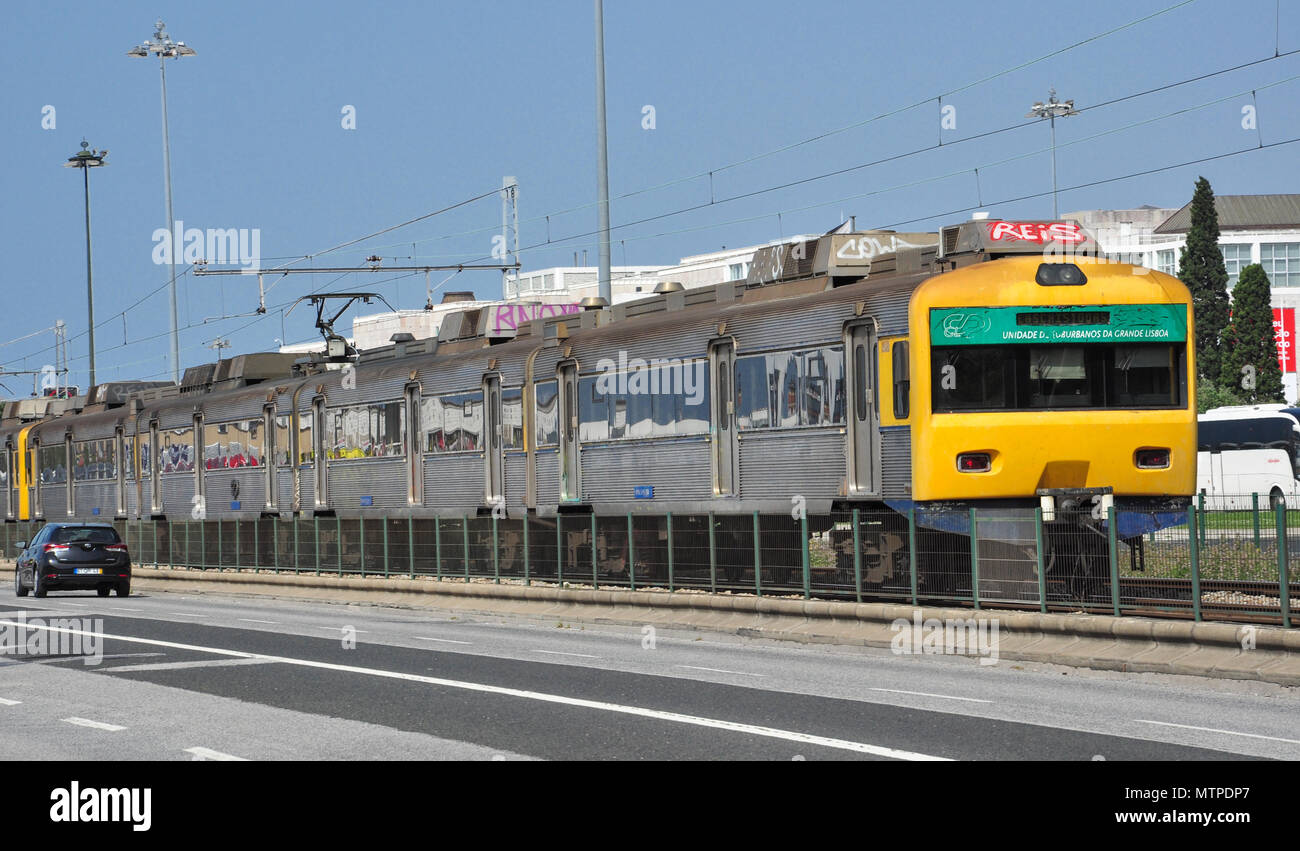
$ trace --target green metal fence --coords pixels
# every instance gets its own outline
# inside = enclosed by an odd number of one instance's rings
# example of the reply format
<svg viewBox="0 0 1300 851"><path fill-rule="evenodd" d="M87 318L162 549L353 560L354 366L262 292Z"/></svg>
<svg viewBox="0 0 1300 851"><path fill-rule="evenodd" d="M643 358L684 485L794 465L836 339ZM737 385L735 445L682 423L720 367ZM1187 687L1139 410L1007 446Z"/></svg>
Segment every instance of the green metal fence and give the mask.
<svg viewBox="0 0 1300 851"><path fill-rule="evenodd" d="M546 583L580 587L751 594L773 596L1143 615L1293 625L1292 602L1300 592L1300 512L1256 496L1232 501L1239 509L1206 508L1202 500L1182 514L1151 512L1143 534L1120 536L1113 513L1087 509L1045 517L1041 509L953 511L903 514L883 509L858 509L807 517L771 514L561 515L557 517L332 517L185 521L115 520L136 565L215 570L249 570L317 575L428 578L436 581ZM4 553L12 559L18 541L31 541L41 521L3 523Z"/></svg>

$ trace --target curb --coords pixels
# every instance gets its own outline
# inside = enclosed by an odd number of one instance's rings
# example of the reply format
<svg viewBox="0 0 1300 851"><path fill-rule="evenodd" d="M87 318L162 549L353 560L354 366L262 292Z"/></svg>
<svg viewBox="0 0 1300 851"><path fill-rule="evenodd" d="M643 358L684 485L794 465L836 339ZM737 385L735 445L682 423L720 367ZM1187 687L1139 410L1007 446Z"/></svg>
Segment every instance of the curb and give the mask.
<svg viewBox="0 0 1300 851"><path fill-rule="evenodd" d="M1094 615L925 607L888 603L861 603L721 594L569 588L402 578L312 576L268 573L136 568L133 580L136 587L168 591L208 591L270 596L293 594L306 599L375 603L402 607L453 609L489 614L519 614L584 622L717 631L746 637L853 646L893 647L903 632L895 621L915 624L918 615L927 631L933 621L991 621L997 623L997 659L1050 663L1114 671L1176 674L1266 682L1300 687L1300 629ZM1246 637L1253 637L1253 649L1243 649Z"/></svg>

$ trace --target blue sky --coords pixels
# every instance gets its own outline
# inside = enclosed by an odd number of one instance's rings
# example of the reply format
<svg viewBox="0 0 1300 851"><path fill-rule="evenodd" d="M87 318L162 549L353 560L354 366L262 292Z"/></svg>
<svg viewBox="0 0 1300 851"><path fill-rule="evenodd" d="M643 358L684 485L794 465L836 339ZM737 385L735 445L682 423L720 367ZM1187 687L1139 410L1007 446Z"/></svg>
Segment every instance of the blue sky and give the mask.
<svg viewBox="0 0 1300 851"><path fill-rule="evenodd" d="M259 229L263 268L322 250L498 188L504 174L518 177L522 239L524 269L571 264L575 252L598 253L596 229L593 3L121 2L72 15L49 3L9 0L2 49L3 193L0 227L9 305L0 344L67 322L73 383L87 382L83 196L78 173L59 167L87 139L111 164L91 173L99 380L169 377L167 268L153 263L153 232L165 226L158 61L129 58L125 51L152 35L156 17L199 54L167 64L175 214L187 227ZM1081 108L1258 60L1270 60L1058 121L1059 183L1069 187L1300 137L1300 54L1270 58L1300 48L1300 8L1273 0L1198 0L1064 52L1057 51L1177 4L1179 0L1099 0L1061 13L1059 3L911 3L647 2L604 4L614 264L667 264L685 255L829 229L852 213L860 225L930 230L984 208L1001 217L1047 218L1052 210L1048 128L1034 124L962 143L963 138L1016 125L1051 86ZM316 337L306 305L282 320L282 306L313 290L376 289L402 309L424 304L424 276L292 276L275 284L266 318L239 316L256 308L255 278L185 276L178 280L182 367L216 359L206 343L225 335L232 355ZM1061 193L1061 210L1185 204L1200 173L1222 194L1297 192L1297 143ZM299 265L354 266L373 252L388 264L465 262L486 257L500 223L500 201L494 196ZM52 333L0 346L0 366L28 370L52 362ZM500 274L466 272L446 286L498 297ZM729 202L723 199L902 154L890 162ZM957 127L943 130L938 95L946 92ZM30 378L3 378L12 395L27 395ZM1256 106L1257 129L1242 128L1245 105ZM342 109L355 108L356 129L342 128ZM654 107L654 129L642 127L646 105ZM54 129L41 125L53 105Z"/></svg>

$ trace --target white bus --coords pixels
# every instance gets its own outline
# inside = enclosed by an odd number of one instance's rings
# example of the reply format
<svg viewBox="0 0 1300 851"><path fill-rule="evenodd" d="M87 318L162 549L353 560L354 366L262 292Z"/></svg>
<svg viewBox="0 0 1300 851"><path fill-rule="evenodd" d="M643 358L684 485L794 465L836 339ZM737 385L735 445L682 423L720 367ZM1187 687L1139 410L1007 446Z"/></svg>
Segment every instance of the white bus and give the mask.
<svg viewBox="0 0 1300 851"><path fill-rule="evenodd" d="M1276 410L1214 409L1198 417L1198 493L1204 494L1206 508L1239 510L1252 508L1251 494L1259 494L1260 507L1277 505L1284 500L1288 506L1300 506L1300 420L1280 407Z"/></svg>

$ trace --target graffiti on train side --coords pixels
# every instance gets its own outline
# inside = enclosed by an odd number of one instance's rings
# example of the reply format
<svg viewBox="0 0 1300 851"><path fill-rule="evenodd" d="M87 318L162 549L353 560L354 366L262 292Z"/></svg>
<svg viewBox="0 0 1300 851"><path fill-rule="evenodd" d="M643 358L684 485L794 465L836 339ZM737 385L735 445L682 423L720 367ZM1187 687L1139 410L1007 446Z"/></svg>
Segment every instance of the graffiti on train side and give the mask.
<svg viewBox="0 0 1300 851"><path fill-rule="evenodd" d="M580 313L582 307L576 303L561 303L559 304L511 304L495 305L490 308L489 322L488 326L490 335L498 337L511 337L516 335L519 326L533 320Z"/></svg>

